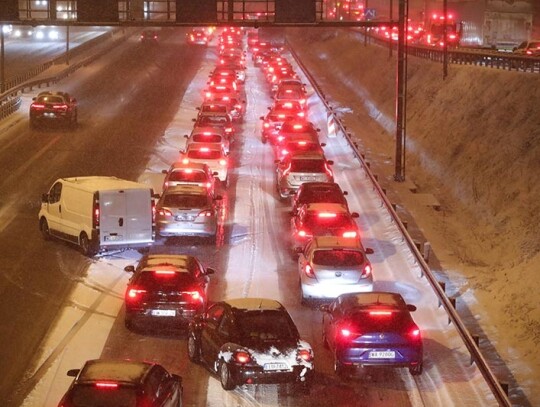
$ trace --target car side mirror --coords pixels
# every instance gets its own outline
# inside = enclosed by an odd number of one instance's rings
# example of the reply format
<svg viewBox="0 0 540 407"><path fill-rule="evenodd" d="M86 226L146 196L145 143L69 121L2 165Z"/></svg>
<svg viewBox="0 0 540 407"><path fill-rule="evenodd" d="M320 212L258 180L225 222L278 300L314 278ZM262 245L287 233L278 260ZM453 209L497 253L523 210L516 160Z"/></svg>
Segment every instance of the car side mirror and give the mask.
<svg viewBox="0 0 540 407"><path fill-rule="evenodd" d="M161 172L162 174L166 174L169 172L166 170L162 170Z"/></svg>
<svg viewBox="0 0 540 407"><path fill-rule="evenodd" d="M71 369L69 370L68 370L66 374L68 375L66 376L72 377L76 377L80 371L80 369Z"/></svg>
<svg viewBox="0 0 540 407"><path fill-rule="evenodd" d="M322 147L325 147L326 145L326 143L320 143L321 148Z"/></svg>
<svg viewBox="0 0 540 407"><path fill-rule="evenodd" d="M320 128L316 128L316 131L319 132L322 130Z"/></svg>
<svg viewBox="0 0 540 407"><path fill-rule="evenodd" d="M43 193L41 197L41 201L44 203L48 203L49 194L47 193Z"/></svg>
<svg viewBox="0 0 540 407"><path fill-rule="evenodd" d="M201 109L200 107L196 107L196 108L199 112Z"/></svg>
<svg viewBox="0 0 540 407"><path fill-rule="evenodd" d="M343 191L343 195L348 195L348 191Z"/></svg>
<svg viewBox="0 0 540 407"><path fill-rule="evenodd" d="M37 100L37 97L33 97L32 100L33 101Z"/></svg>
<svg viewBox="0 0 540 407"><path fill-rule="evenodd" d="M332 160L327 160L327 164L329 165L333 165L334 163L334 161Z"/></svg>
<svg viewBox="0 0 540 407"><path fill-rule="evenodd" d="M185 134L184 135L183 137L187 139L189 138L189 135Z"/></svg>
<svg viewBox="0 0 540 407"><path fill-rule="evenodd" d="M216 172L212 172L212 174L215 178L216 177L220 174L219 173L215 171Z"/></svg>
<svg viewBox="0 0 540 407"><path fill-rule="evenodd" d="M214 268L208 267L207 266L205 273L205 274L210 275L215 274L216 270Z"/></svg>
<svg viewBox="0 0 540 407"><path fill-rule="evenodd" d="M295 247L294 252L298 254L302 254L304 252L304 248L302 247Z"/></svg>
<svg viewBox="0 0 540 407"><path fill-rule="evenodd" d="M371 248L365 248L365 253L368 254L373 254L374 252L375 251Z"/></svg>
<svg viewBox="0 0 540 407"><path fill-rule="evenodd" d="M185 150L179 150L179 153L183 155L184 153L185 155Z"/></svg>
<svg viewBox="0 0 540 407"><path fill-rule="evenodd" d="M194 122L196 122L196 119L194 118L191 120Z"/></svg>
<svg viewBox="0 0 540 407"><path fill-rule="evenodd" d="M179 385L182 385L182 377L176 374L171 374L172 379L177 382L178 382Z"/></svg>
<svg viewBox="0 0 540 407"><path fill-rule="evenodd" d="M152 198L157 199L159 199L161 195L158 193L154 193L153 195L152 193Z"/></svg>
<svg viewBox="0 0 540 407"><path fill-rule="evenodd" d="M267 107L267 110L271 110L271 107Z"/></svg>
<svg viewBox="0 0 540 407"><path fill-rule="evenodd" d="M78 102L77 101L77 99L75 98L71 98L71 102L74 103Z"/></svg>
<svg viewBox="0 0 540 407"><path fill-rule="evenodd" d="M124 269L125 272L131 273L135 272L135 267L132 265L127 265L129 266L125 266Z"/></svg>
<svg viewBox="0 0 540 407"><path fill-rule="evenodd" d="M407 310L411 312L413 312L417 310L417 307L416 306L411 304L407 304Z"/></svg>
<svg viewBox="0 0 540 407"><path fill-rule="evenodd" d="M260 120L264 120L264 116L260 116L259 118Z"/></svg>
<svg viewBox="0 0 540 407"><path fill-rule="evenodd" d="M352 212L351 215L352 218L359 218L359 214L356 212Z"/></svg>

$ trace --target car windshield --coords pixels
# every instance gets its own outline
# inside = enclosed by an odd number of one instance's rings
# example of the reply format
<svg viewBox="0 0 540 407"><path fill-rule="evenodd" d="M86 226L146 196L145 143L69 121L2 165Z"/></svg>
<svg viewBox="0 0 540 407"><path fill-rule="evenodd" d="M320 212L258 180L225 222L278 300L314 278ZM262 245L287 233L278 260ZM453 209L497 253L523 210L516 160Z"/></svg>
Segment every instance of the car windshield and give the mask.
<svg viewBox="0 0 540 407"><path fill-rule="evenodd" d="M289 318L281 312L277 311L248 311L241 314L238 318L239 328L239 332L242 338L248 338L254 340L291 340L296 338L295 331Z"/></svg>
<svg viewBox="0 0 540 407"><path fill-rule="evenodd" d="M174 171L170 174L169 181L178 182L204 182L208 179L205 173L201 171Z"/></svg>
<svg viewBox="0 0 540 407"><path fill-rule="evenodd" d="M100 388L93 384L81 384L74 387L71 393L71 403L68 405L73 405L79 407L93 407L97 406L104 407L132 407L137 405L137 396L135 387L127 386Z"/></svg>
<svg viewBox="0 0 540 407"><path fill-rule="evenodd" d="M229 123L228 117L224 116L210 115L207 116L202 116L198 119L197 124L204 126L209 125L207 126L215 125L215 124L223 126Z"/></svg>
<svg viewBox="0 0 540 407"><path fill-rule="evenodd" d="M213 150L207 149L209 150L192 150L188 151L188 158L197 159L206 159L213 160L221 158L221 151L217 150Z"/></svg>
<svg viewBox="0 0 540 407"><path fill-rule="evenodd" d="M216 134L196 134L192 136L192 140L195 142L205 142L216 143L220 143L222 142L222 138L220 135Z"/></svg>
<svg viewBox="0 0 540 407"><path fill-rule="evenodd" d="M297 172L318 173L322 173L326 172L324 160L316 159L302 159L300 160L291 160L291 172Z"/></svg>
<svg viewBox="0 0 540 407"><path fill-rule="evenodd" d="M134 283L148 290L160 290L174 288L182 289L187 288L191 288L195 283L195 279L191 273L185 272L171 272L167 270L160 271L159 269L154 270L142 271Z"/></svg>
<svg viewBox="0 0 540 407"><path fill-rule="evenodd" d="M195 208L202 208L208 206L208 197L204 195L198 195L176 194L165 194L163 201L163 206L167 207L171 207L184 209Z"/></svg>
<svg viewBox="0 0 540 407"><path fill-rule="evenodd" d="M346 267L352 267L361 266L364 261L364 257L362 251L352 250L316 250L313 255L313 263L319 265L323 266Z"/></svg>

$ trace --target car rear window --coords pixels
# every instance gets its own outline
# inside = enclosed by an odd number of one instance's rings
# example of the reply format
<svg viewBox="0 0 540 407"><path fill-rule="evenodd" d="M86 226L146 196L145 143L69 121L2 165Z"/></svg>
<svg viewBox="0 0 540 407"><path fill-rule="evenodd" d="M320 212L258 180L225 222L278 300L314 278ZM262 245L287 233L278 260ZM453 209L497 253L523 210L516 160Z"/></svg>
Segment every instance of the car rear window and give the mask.
<svg viewBox="0 0 540 407"><path fill-rule="evenodd" d="M43 103L64 103L64 99L62 97L58 96L44 95L45 96L40 96L37 101Z"/></svg>
<svg viewBox="0 0 540 407"><path fill-rule="evenodd" d="M170 175L169 180L175 182L204 182L207 180L207 176L204 172L200 171L187 171L181 170L179 171L173 171Z"/></svg>
<svg viewBox="0 0 540 407"><path fill-rule="evenodd" d="M220 143L222 142L222 138L223 137L218 134L211 134L207 135L201 134L196 134L192 136L192 140L195 142L205 142L216 143Z"/></svg>
<svg viewBox="0 0 540 407"><path fill-rule="evenodd" d="M350 250L316 250L313 255L313 263L323 266L346 267L350 267L361 266L364 261L364 257L362 251Z"/></svg>
<svg viewBox="0 0 540 407"><path fill-rule="evenodd" d="M348 318L351 328L356 331L363 333L376 332L403 332L412 324L410 316L408 313L401 311L396 311L392 312L388 315L371 315L369 310L365 311L358 311L351 314Z"/></svg>
<svg viewBox="0 0 540 407"><path fill-rule="evenodd" d="M187 272L161 273L159 269L155 270L148 270L141 272L135 282L137 285L149 290L175 287L181 289L195 285L195 279L192 274Z"/></svg>
<svg viewBox="0 0 540 407"><path fill-rule="evenodd" d="M334 189L315 189L311 190L305 190L300 194L298 199L297 204L312 203L318 202L323 203L346 203L345 199L341 192Z"/></svg>
<svg viewBox="0 0 540 407"><path fill-rule="evenodd" d="M352 226L350 217L343 214L339 214L335 217L321 217L315 213L311 214L311 213L306 216L304 221L305 225L309 227L315 235L324 235L327 230L344 228Z"/></svg>
<svg viewBox="0 0 540 407"><path fill-rule="evenodd" d="M215 124L222 125L226 125L229 121L228 117L222 116L211 115L209 116L201 116L197 122L198 125L211 125Z"/></svg>
<svg viewBox="0 0 540 407"><path fill-rule="evenodd" d="M211 159L209 160L217 159L221 158L221 151L217 150L190 150L187 155L188 155L188 158L197 159Z"/></svg>
<svg viewBox="0 0 540 407"><path fill-rule="evenodd" d="M321 173L325 172L325 161L318 159L303 159L299 160L291 160L291 172L302 172L317 173Z"/></svg>
<svg viewBox="0 0 540 407"><path fill-rule="evenodd" d="M184 209L195 208L202 208L208 206L209 202L208 196L202 195L197 195L177 194L173 193L171 194L165 194L163 201L163 206L168 207L172 207Z"/></svg>
<svg viewBox="0 0 540 407"><path fill-rule="evenodd" d="M115 388L99 388L93 384L81 385L74 386L71 393L71 400L73 404L78 407L93 407L97 406L104 407L132 407L137 405L137 399L136 388L131 386L119 386Z"/></svg>
<svg viewBox="0 0 540 407"><path fill-rule="evenodd" d="M296 339L296 333L288 316L278 311L252 311L248 312L244 312L237 318L239 326L240 334L243 338L257 340L291 340Z"/></svg>

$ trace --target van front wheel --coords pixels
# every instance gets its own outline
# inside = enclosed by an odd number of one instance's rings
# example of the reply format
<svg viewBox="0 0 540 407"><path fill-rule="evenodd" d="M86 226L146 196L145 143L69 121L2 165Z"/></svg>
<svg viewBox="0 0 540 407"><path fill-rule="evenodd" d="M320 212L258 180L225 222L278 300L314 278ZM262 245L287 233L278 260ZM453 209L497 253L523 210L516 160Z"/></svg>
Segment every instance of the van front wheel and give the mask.
<svg viewBox="0 0 540 407"><path fill-rule="evenodd" d="M44 240L50 240L50 233L47 220L44 218L42 218L40 222L40 231Z"/></svg>
<svg viewBox="0 0 540 407"><path fill-rule="evenodd" d="M79 243L81 251L85 256L92 257L95 253L95 251L87 235L83 232L80 236Z"/></svg>

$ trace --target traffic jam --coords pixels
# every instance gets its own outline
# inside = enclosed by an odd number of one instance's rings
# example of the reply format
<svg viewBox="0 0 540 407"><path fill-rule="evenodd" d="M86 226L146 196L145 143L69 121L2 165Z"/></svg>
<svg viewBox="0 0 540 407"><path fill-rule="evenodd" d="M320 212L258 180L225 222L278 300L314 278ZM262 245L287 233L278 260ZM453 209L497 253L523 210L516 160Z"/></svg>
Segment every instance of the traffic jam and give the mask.
<svg viewBox="0 0 540 407"><path fill-rule="evenodd" d="M87 256L107 257L111 251L124 247L139 248L142 256L129 257L122 270L129 275L120 315L125 328L137 338L161 334L170 329L181 331L183 351L192 370L197 365L209 373L226 392L267 384L290 385L295 396L307 398L322 381L315 367L320 354L337 382L353 381L362 369L405 371L411 384L423 374L426 359L422 329L427 318L415 319L415 312L423 307L408 300L420 297L399 269L391 276L378 272L386 258L411 257L395 248L390 256L380 251L391 244L402 245L397 241L382 243L358 213L358 198L350 199L357 189L368 189L366 177L359 172L354 185L341 175L352 170L339 158L326 156L338 139L321 128L320 111L315 112L310 101L312 89L284 45L257 39L257 31L229 26L218 31L194 29L185 40L194 47L206 47L215 64L210 68L205 87L198 89L200 104L193 107L192 131L176 136L177 159L152 177L154 189L148 188L148 181L131 182L105 177L84 177L57 180L43 197L39 226L43 237L66 239L66 234L55 232L51 213L56 203L66 206L70 199L87 199L90 210L90 230L76 233L86 238L71 239ZM170 365L153 361L102 357L72 368L67 372L70 382L58 406L183 405L188 380ZM281 263L292 262L296 266L293 275L278 272L255 283L254 271L241 272L224 282L223 272L207 264L206 253L223 251L227 239L237 238L228 225L234 212L249 220L266 247L277 248ZM242 201L233 202L231 187L249 190L262 173L244 174L250 181L240 186L237 176L245 170L242 160L257 160L257 156L240 159L237 152L242 145L244 153L260 148L273 166L273 177L263 181L276 206L285 213L288 230L279 243L268 242L256 209L268 212L267 204L254 202L254 210L245 210ZM142 202L136 217L145 219L137 233L145 238L125 245L104 214L120 199L126 198L125 190ZM235 249L228 255L230 268L257 268L268 255L256 250L238 257L238 263L249 257L251 264L236 264ZM271 100L264 114L248 118L248 101ZM286 300L273 294L275 289L264 289L268 278L268 287L287 283ZM212 297L214 285L224 286L225 298ZM135 217L128 214L109 214L119 223ZM244 130L255 129L256 138L248 143ZM151 244L147 238L148 226L154 231ZM313 344L313 328L322 333ZM300 302L301 312L289 305ZM433 366L437 357L432 355L428 366ZM264 89L265 95L258 95L254 89ZM399 284L388 284L392 276ZM387 225L383 233L392 236ZM440 318L441 310L431 311Z"/></svg>

